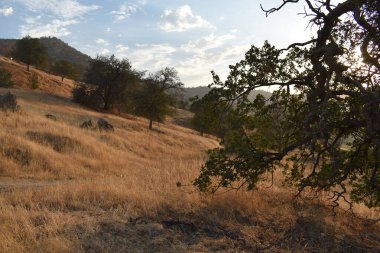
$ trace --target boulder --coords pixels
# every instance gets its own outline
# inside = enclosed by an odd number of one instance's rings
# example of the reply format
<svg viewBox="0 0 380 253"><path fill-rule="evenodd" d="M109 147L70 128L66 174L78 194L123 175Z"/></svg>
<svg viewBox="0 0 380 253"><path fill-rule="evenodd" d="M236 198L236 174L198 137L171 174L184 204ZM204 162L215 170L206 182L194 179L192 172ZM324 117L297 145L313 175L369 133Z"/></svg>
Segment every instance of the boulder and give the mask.
<svg viewBox="0 0 380 253"><path fill-rule="evenodd" d="M92 120L90 120L83 122L80 126L81 128L90 129L94 129L95 127L95 126Z"/></svg>
<svg viewBox="0 0 380 253"><path fill-rule="evenodd" d="M101 118L97 121L98 129L101 131L112 132L114 131L114 127L109 123L105 120Z"/></svg>
<svg viewBox="0 0 380 253"><path fill-rule="evenodd" d="M50 119L56 121L57 121L57 117L53 115L49 114L46 114L45 116Z"/></svg>
<svg viewBox="0 0 380 253"><path fill-rule="evenodd" d="M13 112L18 111L19 107L17 104L17 100L16 96L9 92L7 92L7 93L1 96L0 97L0 108L5 111L9 111L8 110Z"/></svg>

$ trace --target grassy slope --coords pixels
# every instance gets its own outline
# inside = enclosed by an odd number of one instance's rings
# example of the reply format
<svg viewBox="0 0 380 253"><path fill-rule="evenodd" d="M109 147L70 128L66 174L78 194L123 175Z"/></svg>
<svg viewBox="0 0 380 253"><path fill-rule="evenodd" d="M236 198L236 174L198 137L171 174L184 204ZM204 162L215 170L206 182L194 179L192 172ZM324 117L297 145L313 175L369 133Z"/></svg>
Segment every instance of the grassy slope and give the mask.
<svg viewBox="0 0 380 253"><path fill-rule="evenodd" d="M229 192L213 196L204 196L189 185L196 176L205 157L205 150L218 146L215 139L200 136L191 130L170 123L160 124L157 131L148 131L146 120L131 116L124 118L90 111L71 102L68 96L72 84L69 80L63 85L56 87L49 85L60 78L38 72L43 83L40 88L46 91L33 91L25 89L10 90L17 95L21 110L17 113L0 112L0 252L232 252L249 252L274 244L268 251L273 252L335 251L342 252L375 251L380 249L379 227L340 212L334 217L321 201L302 201L292 202L292 192L281 185L277 176L273 188L262 187L256 192ZM108 133L85 130L78 127L83 120L105 118L116 127L115 133ZM14 73L25 73L19 64L1 62ZM46 118L46 113L57 116L57 121ZM175 187L178 180L186 185L180 188ZM16 76L21 83L24 77ZM368 215L377 215L372 210ZM0 95L7 90L0 89Z"/></svg>

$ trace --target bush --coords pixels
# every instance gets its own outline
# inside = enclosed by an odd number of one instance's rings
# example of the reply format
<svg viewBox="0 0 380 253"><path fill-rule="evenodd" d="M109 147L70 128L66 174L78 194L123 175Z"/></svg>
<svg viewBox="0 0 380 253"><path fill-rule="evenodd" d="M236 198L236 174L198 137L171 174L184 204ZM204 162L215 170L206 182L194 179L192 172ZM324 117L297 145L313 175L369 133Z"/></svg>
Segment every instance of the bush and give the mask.
<svg viewBox="0 0 380 253"><path fill-rule="evenodd" d="M12 76L11 72L7 71L6 69L0 68L0 87L6 87L4 88L11 87L14 85L14 84L12 80Z"/></svg>
<svg viewBox="0 0 380 253"><path fill-rule="evenodd" d="M96 109L98 109L102 106L102 102L100 97L98 95L95 88L91 87L90 85L82 84L77 84L73 91L72 90L73 98L74 102L76 102L82 105Z"/></svg>
<svg viewBox="0 0 380 253"><path fill-rule="evenodd" d="M32 74L29 79L30 83L32 89L37 89L39 87L39 83L38 76L36 73L32 73Z"/></svg>

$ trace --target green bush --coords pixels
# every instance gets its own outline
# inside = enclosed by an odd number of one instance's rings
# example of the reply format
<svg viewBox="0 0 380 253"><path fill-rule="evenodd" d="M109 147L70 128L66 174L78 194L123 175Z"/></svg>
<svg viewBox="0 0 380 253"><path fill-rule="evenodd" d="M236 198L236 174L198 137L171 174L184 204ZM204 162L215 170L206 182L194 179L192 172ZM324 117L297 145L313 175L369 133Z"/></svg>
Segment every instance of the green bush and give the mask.
<svg viewBox="0 0 380 253"><path fill-rule="evenodd" d="M100 92L97 92L96 88L82 83L77 83L75 87L72 92L73 96L73 101L85 106L96 109L99 109L102 105L101 94L98 93Z"/></svg>
<svg viewBox="0 0 380 253"><path fill-rule="evenodd" d="M36 73L32 73L32 74L29 79L30 83L32 89L37 89L39 87L39 83L38 76Z"/></svg>
<svg viewBox="0 0 380 253"><path fill-rule="evenodd" d="M14 84L12 80L12 76L11 72L7 71L6 69L0 68L0 87L12 87Z"/></svg>

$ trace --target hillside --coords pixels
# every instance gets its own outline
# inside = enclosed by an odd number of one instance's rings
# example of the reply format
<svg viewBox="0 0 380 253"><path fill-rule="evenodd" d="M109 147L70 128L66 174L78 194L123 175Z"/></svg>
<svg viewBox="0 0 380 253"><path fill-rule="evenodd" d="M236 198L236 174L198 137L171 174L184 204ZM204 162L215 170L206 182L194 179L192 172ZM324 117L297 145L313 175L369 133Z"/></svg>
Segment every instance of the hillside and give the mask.
<svg viewBox="0 0 380 253"><path fill-rule="evenodd" d="M10 91L18 97L20 111L15 113L0 111L0 252L58 252L263 252L378 252L380 248L380 228L378 224L363 218L374 218L378 213L360 206L355 209L362 219L340 210L332 211L323 198L313 199L303 198L294 200L294 191L282 185L282 174L274 174L273 185L268 180L253 192L237 191L222 192L212 196L199 193L191 184L206 159L205 151L219 145L215 138L201 136L192 130L167 122L155 126L154 132L147 129L147 120L130 115L122 117L91 111L72 102L69 95L70 81L58 88L52 87L59 78L42 72L36 72L41 78L41 90L31 90L22 85L17 89L0 89L0 94ZM115 132L104 132L83 129L79 127L82 122L104 118L115 127ZM27 83L23 65L9 62L2 58L1 64L17 74L18 83ZM57 119L46 118L47 114L54 115ZM179 181L182 187L176 187Z"/></svg>
<svg viewBox="0 0 380 253"><path fill-rule="evenodd" d="M71 91L75 84L73 80L67 79L67 78L62 82L60 77L46 73L46 72L30 67L30 72L26 71L26 66L11 59L0 55L0 67L6 69L12 73L12 79L16 86L20 88L25 88L27 89L31 87L31 83L30 79L34 72L38 77L39 86L39 90L50 92L54 94L66 96L71 96Z"/></svg>
<svg viewBox="0 0 380 253"><path fill-rule="evenodd" d="M40 42L47 47L50 62L54 61L65 60L78 65L84 68L86 68L90 59L89 56L82 53L61 40L57 38L53 37L40 37ZM7 56L9 57L17 40L15 39L0 39L0 55Z"/></svg>

